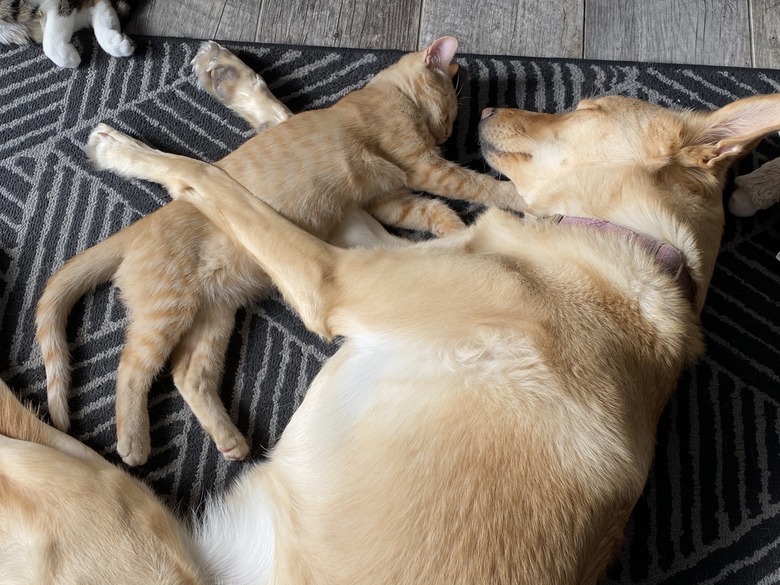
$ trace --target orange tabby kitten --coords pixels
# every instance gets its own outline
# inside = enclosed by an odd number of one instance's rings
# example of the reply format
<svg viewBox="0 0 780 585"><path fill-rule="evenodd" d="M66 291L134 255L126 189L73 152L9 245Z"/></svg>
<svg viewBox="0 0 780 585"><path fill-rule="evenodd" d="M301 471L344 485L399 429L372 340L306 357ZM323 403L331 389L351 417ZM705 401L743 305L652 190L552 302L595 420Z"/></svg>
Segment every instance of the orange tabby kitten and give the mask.
<svg viewBox="0 0 780 585"><path fill-rule="evenodd" d="M272 125L216 164L300 227L327 240L347 211L366 207L388 223L442 233L463 227L456 214L440 201L409 197L409 188L457 198L505 205L516 192L511 185L463 168L442 158L438 146L451 135L458 99L451 79L458 67L451 62L457 48L456 39L444 36L422 51L409 54L373 78L364 88L350 93L330 108L293 115L271 95L263 81L230 53L212 42L205 43L193 63L202 86L257 127ZM129 324L117 376L117 451L128 465L145 463L150 450L147 393L152 380L170 357L175 385L226 459L244 459L249 445L230 419L217 394L223 361L237 308L271 291L271 282L258 266L188 203L173 202L71 259L49 282L37 308L37 334L46 368L49 409L53 424L63 430L69 426L67 399L69 372L65 326L68 313L76 301L91 288L112 278L121 291L128 313Z"/></svg>

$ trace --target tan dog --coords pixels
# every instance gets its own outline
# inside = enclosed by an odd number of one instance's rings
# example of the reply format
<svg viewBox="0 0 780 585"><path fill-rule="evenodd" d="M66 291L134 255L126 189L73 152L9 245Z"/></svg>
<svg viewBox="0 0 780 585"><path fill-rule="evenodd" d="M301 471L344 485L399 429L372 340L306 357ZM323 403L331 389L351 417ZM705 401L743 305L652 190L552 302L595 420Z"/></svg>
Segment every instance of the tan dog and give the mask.
<svg viewBox="0 0 780 585"><path fill-rule="evenodd" d="M190 201L256 259L310 329L326 337L344 336L346 341L320 372L268 461L247 469L228 494L210 503L195 534L194 557L206 581L222 583L433 584L472 583L593 583L600 577L621 540L624 524L642 488L652 459L657 420L682 371L703 350L698 319L717 254L723 219L721 193L728 164L763 135L780 127L780 95L744 99L710 114L675 112L635 100L613 97L583 102L574 112L556 116L511 110L486 110L480 132L487 161L514 181L534 213L566 215L560 222L525 219L492 208L467 230L440 240L392 249L345 250L328 245L289 223L217 167L187 158L161 153L103 125L91 137L98 166L163 183L174 197ZM108 533L93 530L90 519L72 512L87 504L65 499L58 503L83 530L72 531L69 552L81 547L119 558L116 566L132 564ZM24 487L25 459L17 458L0 466L6 513L25 518L24 497L44 497ZM121 493L93 492L92 505L106 505L101 514L129 514L137 504ZM37 540L55 548L63 536L46 526L35 526ZM185 536L170 549L185 550Z"/></svg>

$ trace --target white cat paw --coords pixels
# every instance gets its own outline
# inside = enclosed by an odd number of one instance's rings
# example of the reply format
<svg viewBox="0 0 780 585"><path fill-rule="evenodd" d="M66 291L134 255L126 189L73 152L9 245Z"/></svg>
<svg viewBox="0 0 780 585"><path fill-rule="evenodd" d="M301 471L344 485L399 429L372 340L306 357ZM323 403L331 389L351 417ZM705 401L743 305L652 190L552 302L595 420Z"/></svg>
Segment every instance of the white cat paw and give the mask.
<svg viewBox="0 0 780 585"><path fill-rule="evenodd" d="M114 57L126 57L134 53L135 45L132 40L125 35L118 31L110 30L105 33L98 39L101 46L105 52Z"/></svg>
<svg viewBox="0 0 780 585"><path fill-rule="evenodd" d="M81 58L78 52L73 45L68 44L52 47L48 47L44 46L44 52L50 60L60 67L65 68L75 68L80 64Z"/></svg>

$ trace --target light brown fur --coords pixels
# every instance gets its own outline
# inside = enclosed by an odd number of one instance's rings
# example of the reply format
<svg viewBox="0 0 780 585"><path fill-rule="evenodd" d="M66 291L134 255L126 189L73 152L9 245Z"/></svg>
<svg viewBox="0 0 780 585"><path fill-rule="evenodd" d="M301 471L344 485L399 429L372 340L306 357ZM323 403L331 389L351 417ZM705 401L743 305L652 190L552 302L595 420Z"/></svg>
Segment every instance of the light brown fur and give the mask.
<svg viewBox="0 0 780 585"><path fill-rule="evenodd" d="M95 160L104 168L162 183L175 198L191 202L260 264L310 329L325 337L344 336L346 341L320 372L268 461L246 470L229 493L208 508L197 538L210 578L240 583L239 574L263 574L253 582L350 584L433 583L592 584L602 575L622 537L623 525L642 489L652 459L657 420L681 373L703 350L698 320L714 265L723 224L722 189L727 166L762 135L780 128L780 95L751 97L709 114L675 112L635 100L613 97L583 102L575 112L552 116L514 110L486 111L480 133L487 162L511 178L534 214L560 213L606 219L670 242L684 253L698 292L692 302L642 247L620 235L516 216L491 208L471 228L433 242L390 249L347 250L326 244L291 224L217 166L156 151L104 125L92 134Z"/></svg>
<svg viewBox="0 0 780 585"><path fill-rule="evenodd" d="M16 400L6 385L0 380L0 582L17 585L81 585L88 583L195 585L202 583L197 566L189 549L189 538L185 530L146 486L110 464L98 454L69 436L46 425Z"/></svg>
<svg viewBox="0 0 780 585"><path fill-rule="evenodd" d="M377 76L364 88L348 95L332 107L291 116L290 111L271 95L262 79L217 43L205 43L193 64L201 86L246 118L254 127L265 130L215 164L297 224L320 238L329 238L344 215L354 208L367 208L379 218L399 226L430 230L439 235L465 227L454 212L441 201L409 196L410 187L460 199L507 202L514 191L509 184L462 168L440 157L438 145L451 134L457 103L451 78L457 67L450 62L458 43L446 36L424 51L410 54ZM130 323L118 370L117 391L117 450L125 462L133 465L145 462L150 450L146 395L152 380L170 357L174 381L200 423L228 459L243 459L250 449L218 398L221 369L236 310L250 300L268 294L272 285L263 271L188 203L172 203L73 258L51 279L38 305L37 332L46 368L49 411L56 427L67 430L69 373L65 321L74 302L90 288L113 277L122 292Z"/></svg>

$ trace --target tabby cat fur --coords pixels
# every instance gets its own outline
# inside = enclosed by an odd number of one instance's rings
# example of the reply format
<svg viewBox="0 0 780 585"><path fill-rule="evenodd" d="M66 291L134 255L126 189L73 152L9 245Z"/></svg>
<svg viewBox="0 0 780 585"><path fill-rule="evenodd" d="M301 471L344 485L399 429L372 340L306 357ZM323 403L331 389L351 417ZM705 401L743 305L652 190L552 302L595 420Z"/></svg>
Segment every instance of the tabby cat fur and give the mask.
<svg viewBox="0 0 780 585"><path fill-rule="evenodd" d="M410 53L372 79L364 88L350 93L330 108L293 115L271 95L262 79L228 51L213 42L205 42L192 64L202 86L258 128L270 127L215 164L299 226L318 237L332 240L339 222L351 210L368 207L379 219L405 227L441 234L464 227L455 213L441 201L410 196L409 188L460 199L502 204L518 198L513 185L463 168L442 158L438 145L450 136L457 111L457 97L452 79L458 68L452 61L458 42L452 37L443 37L421 52ZM121 290L130 321L117 373L117 451L128 465L145 463L150 450L147 392L154 377L171 357L174 383L220 451L229 459L243 459L250 450L217 395L224 356L237 309L252 299L268 294L273 287L266 273L187 202L173 202L71 259L49 282L38 304L37 333L46 369L49 410L53 424L64 431L69 425L68 403L69 367L65 328L67 316L75 302L91 288L112 278Z"/></svg>
<svg viewBox="0 0 780 585"><path fill-rule="evenodd" d="M76 68L82 59L70 40L76 30L92 26L99 45L109 54L116 57L126 57L134 52L134 44L121 30L119 15L125 16L131 11L131 3L126 0L0 0L0 43L9 44L26 44L31 40L43 45L44 52L56 65L66 68Z"/></svg>

